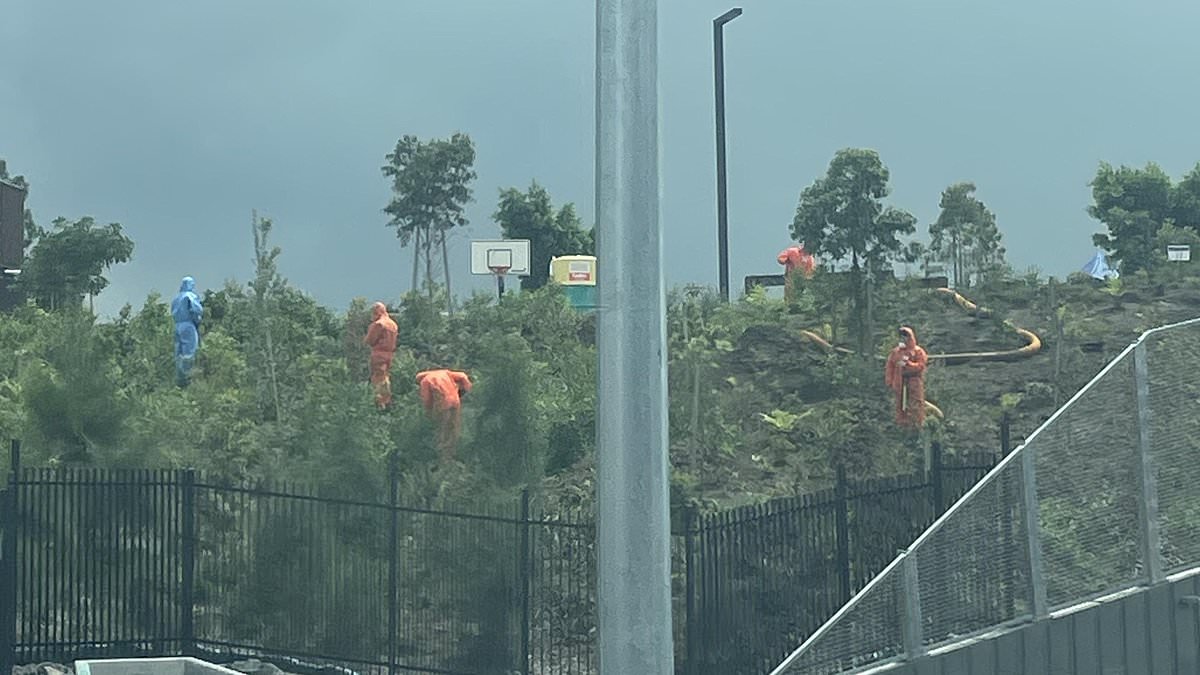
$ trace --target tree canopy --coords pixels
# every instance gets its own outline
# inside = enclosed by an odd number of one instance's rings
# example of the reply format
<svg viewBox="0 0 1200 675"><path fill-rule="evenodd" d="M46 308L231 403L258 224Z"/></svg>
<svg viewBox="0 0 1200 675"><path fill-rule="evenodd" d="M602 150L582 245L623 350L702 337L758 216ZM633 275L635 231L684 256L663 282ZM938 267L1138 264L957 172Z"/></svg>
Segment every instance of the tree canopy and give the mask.
<svg viewBox="0 0 1200 675"><path fill-rule="evenodd" d="M1194 218L1196 205L1200 203L1200 164L1178 185L1174 185L1169 175L1153 161L1141 169L1125 166L1115 167L1103 161L1091 183L1093 204L1087 208L1090 215L1106 225L1107 231L1093 235L1094 244L1103 248L1118 262L1123 273L1128 274L1153 268L1165 254L1158 251L1156 243L1160 229L1167 223L1173 223L1177 215L1189 220Z"/></svg>
<svg viewBox="0 0 1200 675"><path fill-rule="evenodd" d="M572 203L566 204L556 210L546 189L534 181L526 191L510 188L501 190L498 206L493 218L500 225L503 237L511 239L529 239L531 252L530 275L521 280L523 289L536 289L545 285L549 275L549 264L552 257L567 255L591 255L594 251L593 230L583 228Z"/></svg>
<svg viewBox="0 0 1200 675"><path fill-rule="evenodd" d="M902 255L904 245L900 237L914 233L916 218L906 211L884 204L883 200L889 193L889 172L876 151L867 149L843 149L836 153L825 175L803 190L791 228L793 238L803 242L808 250L832 262L849 259L851 267L851 284L855 318L852 323L859 338L859 353L866 353L868 336L872 333L872 320L870 308L872 279L887 268Z"/></svg>
<svg viewBox="0 0 1200 675"><path fill-rule="evenodd" d="M950 264L954 282L957 287L967 286L973 276L980 277L998 271L1003 264L1004 250L994 214L974 195L976 188L972 182L962 182L949 186L942 194L939 204L941 211L938 218L929 228L931 237L930 250L933 256Z"/></svg>
<svg viewBox="0 0 1200 675"><path fill-rule="evenodd" d="M889 182L890 174L876 151L867 149L843 149L836 153L825 175L803 190L791 229L793 236L804 243L807 249L832 261L850 259L852 269L866 268L876 270L898 257L903 246L900 236L915 232L915 218L907 211L884 205L883 200L890 192Z"/></svg>
<svg viewBox="0 0 1200 675"><path fill-rule="evenodd" d="M382 173L392 179L393 197L384 210L391 217L387 226L395 228L402 247L414 244L413 289L417 288L420 261L423 257L425 283L431 294L434 281L434 253L440 248L445 284L449 288L450 278L446 240L452 228L467 226L465 207L472 199L471 182L477 177L473 167L476 155L474 144L468 135L456 132L448 139L433 139L425 142L412 135L404 135L386 157L388 163L382 167Z"/></svg>
<svg viewBox="0 0 1200 675"><path fill-rule="evenodd" d="M120 224L97 225L91 216L73 222L63 218L55 219L51 230L34 229L32 247L24 264L19 284L39 305L47 309L80 304L85 296L94 297L110 283L104 275L112 265L129 261L134 249L134 242L125 235Z"/></svg>

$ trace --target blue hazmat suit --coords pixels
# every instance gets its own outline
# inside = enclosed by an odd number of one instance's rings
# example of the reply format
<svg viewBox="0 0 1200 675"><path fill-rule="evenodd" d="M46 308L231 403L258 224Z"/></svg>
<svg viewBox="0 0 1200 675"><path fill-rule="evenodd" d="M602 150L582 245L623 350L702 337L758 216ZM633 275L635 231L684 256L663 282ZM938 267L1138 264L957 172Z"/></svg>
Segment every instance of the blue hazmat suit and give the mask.
<svg viewBox="0 0 1200 675"><path fill-rule="evenodd" d="M203 314L203 307L199 297L195 292L195 281L191 276L183 278L179 293L171 302L171 314L175 324L174 338L177 384L182 387L188 385L199 342L199 328Z"/></svg>

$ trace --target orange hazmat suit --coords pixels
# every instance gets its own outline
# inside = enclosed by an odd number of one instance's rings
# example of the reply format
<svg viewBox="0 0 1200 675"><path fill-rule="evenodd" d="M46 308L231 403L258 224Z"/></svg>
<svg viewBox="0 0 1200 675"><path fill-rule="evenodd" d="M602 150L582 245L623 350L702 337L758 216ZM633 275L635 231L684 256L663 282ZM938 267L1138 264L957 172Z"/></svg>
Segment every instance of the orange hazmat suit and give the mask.
<svg viewBox="0 0 1200 675"><path fill-rule="evenodd" d="M398 330L397 324L388 315L386 307L382 302L377 302L372 305L372 321L363 342L371 348L369 363L370 367L370 381L375 394L376 406L381 409L387 408L391 402L390 369L396 345Z"/></svg>
<svg viewBox="0 0 1200 675"><path fill-rule="evenodd" d="M439 450L444 461L453 460L456 448L461 432L461 397L471 390L472 384L467 374L463 372L443 369L418 372L416 379L419 386L419 393L427 414L437 426Z"/></svg>
<svg viewBox="0 0 1200 675"><path fill-rule="evenodd" d="M778 263L785 266L785 299L790 301L794 290L794 278L797 273L803 274L804 278L811 279L815 268L815 258L803 248L803 244L787 248L778 255L777 259Z"/></svg>
<svg viewBox="0 0 1200 675"><path fill-rule="evenodd" d="M896 413L895 422L902 427L920 429L925 422L925 398L923 377L928 364L928 357L925 351L918 343L913 329L906 326L899 329L900 343L890 352L885 369L885 384L895 392L896 400L895 407Z"/></svg>

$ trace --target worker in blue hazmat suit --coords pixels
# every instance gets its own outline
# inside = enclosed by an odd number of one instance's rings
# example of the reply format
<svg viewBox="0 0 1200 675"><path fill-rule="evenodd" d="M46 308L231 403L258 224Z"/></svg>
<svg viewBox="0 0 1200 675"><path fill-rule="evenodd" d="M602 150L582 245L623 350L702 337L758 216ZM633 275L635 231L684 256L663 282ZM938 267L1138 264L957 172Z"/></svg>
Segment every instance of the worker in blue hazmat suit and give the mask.
<svg viewBox="0 0 1200 675"><path fill-rule="evenodd" d="M199 328L203 313L203 307L199 297L195 291L195 280L189 276L183 278L179 293L171 302L171 312L175 325L174 339L177 385L185 388L190 382L190 377L199 343Z"/></svg>

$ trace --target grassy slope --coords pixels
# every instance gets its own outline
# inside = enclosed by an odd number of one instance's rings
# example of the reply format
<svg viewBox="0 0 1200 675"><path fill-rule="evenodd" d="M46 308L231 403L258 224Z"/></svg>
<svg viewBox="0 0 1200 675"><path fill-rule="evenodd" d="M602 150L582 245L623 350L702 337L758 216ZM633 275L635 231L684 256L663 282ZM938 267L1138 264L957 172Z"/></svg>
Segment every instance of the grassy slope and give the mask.
<svg viewBox="0 0 1200 675"><path fill-rule="evenodd" d="M946 298L902 283L882 292L889 301L877 308L877 343L882 353L897 322L913 325L929 354L1020 348L1022 340L1001 324L1004 317L1042 337L1043 351L1028 359L1011 363L977 362L958 365L934 364L927 377L928 398L946 411L946 422L930 424L925 439L939 437L949 452L998 450L999 419L1005 403L1010 407L1013 443L1018 443L1143 331L1162 324L1200 316L1200 284L1182 282L1163 288L1139 287L1115 295L1090 282L1058 283L1053 293L1048 285L1018 281L995 287L967 290L967 297L994 311L993 318L973 318ZM819 325L815 316L789 316L782 325L750 326L723 364L724 376L745 384L725 393L740 420L743 443L730 453L692 450L687 440L673 439L676 492L720 506L757 501L768 497L817 489L829 484L831 472L827 446L850 434L869 456L853 470L859 475L897 473L921 461L890 421L890 394L882 386L882 359L861 365L860 384L849 394L827 392L823 383L846 357L825 357L799 336L799 330ZM786 432L771 427L758 415L778 409L793 413L814 412ZM831 410L850 410L854 427L820 434ZM1054 305L1064 306L1064 340L1056 340ZM1054 378L1055 350L1060 350L1060 375Z"/></svg>

